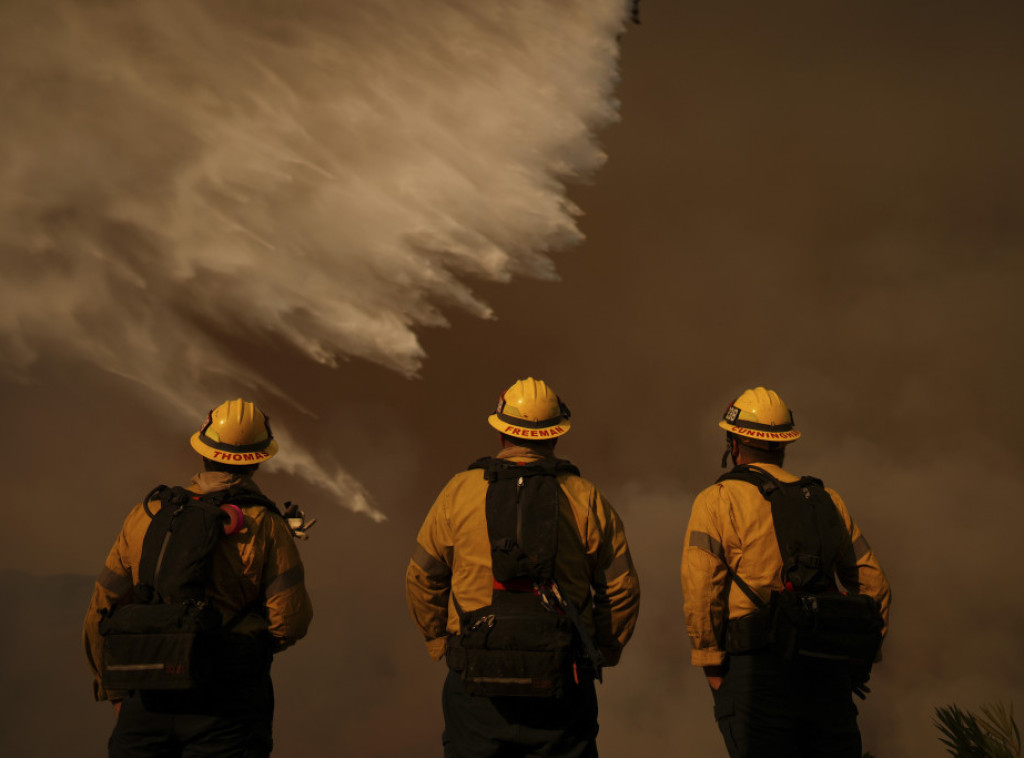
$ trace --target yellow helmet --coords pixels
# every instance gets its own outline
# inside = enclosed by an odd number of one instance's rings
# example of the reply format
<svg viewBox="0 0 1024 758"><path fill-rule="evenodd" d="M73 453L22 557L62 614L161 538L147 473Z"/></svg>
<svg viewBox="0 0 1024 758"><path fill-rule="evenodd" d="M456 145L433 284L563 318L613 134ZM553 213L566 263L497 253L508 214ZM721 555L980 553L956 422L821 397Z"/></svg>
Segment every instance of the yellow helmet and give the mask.
<svg viewBox="0 0 1024 758"><path fill-rule="evenodd" d="M548 439L558 437L568 432L571 426L569 409L546 383L531 377L517 381L500 395L496 412L488 417L489 424L503 434L521 438L535 439Z"/></svg>
<svg viewBox="0 0 1024 758"><path fill-rule="evenodd" d="M776 392L760 387L747 390L729 405L719 426L729 432L744 437L765 442L788 443L797 440L801 435L794 427L793 414Z"/></svg>
<svg viewBox="0 0 1024 758"><path fill-rule="evenodd" d="M248 465L264 461L272 457L278 450L278 443L273 439L268 417L251 402L237 399L225 402L210 412L202 428L191 437L191 446L205 458L232 465Z"/></svg>

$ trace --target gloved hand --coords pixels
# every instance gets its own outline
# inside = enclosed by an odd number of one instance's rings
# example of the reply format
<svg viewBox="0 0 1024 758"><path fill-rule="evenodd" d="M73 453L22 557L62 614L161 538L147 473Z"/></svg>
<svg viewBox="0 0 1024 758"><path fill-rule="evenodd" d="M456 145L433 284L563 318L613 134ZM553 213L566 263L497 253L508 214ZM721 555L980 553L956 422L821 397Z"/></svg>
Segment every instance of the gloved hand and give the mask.
<svg viewBox="0 0 1024 758"><path fill-rule="evenodd" d="M871 691L867 684L868 679L864 679L863 681L855 682L852 687L853 694L863 700L866 699L867 694Z"/></svg>
<svg viewBox="0 0 1024 758"><path fill-rule="evenodd" d="M294 537L304 540L308 538L307 532L318 521L314 518L307 521L304 513L297 504L287 501L284 504L284 509L283 514Z"/></svg>

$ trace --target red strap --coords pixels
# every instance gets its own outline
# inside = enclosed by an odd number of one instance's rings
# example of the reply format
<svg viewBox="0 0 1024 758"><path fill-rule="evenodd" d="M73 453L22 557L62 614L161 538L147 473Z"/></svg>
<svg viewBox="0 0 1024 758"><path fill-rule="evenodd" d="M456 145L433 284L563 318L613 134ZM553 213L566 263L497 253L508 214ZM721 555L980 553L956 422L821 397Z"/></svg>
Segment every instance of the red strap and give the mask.
<svg viewBox="0 0 1024 758"><path fill-rule="evenodd" d="M514 592L534 592L534 584L531 579L523 578L517 578L505 582L501 582L496 579L493 582L493 589Z"/></svg>

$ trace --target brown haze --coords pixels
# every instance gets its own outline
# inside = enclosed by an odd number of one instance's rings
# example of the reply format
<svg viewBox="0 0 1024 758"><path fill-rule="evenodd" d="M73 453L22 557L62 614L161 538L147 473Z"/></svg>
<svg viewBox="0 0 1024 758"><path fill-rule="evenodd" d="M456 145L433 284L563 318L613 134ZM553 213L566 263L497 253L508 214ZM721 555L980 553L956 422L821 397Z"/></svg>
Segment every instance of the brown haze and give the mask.
<svg viewBox="0 0 1024 758"><path fill-rule="evenodd" d="M369 291L414 301L394 321L416 331L423 353L397 330L400 349L337 334L314 312L292 322L350 361L322 363L286 330L241 311L246 295L203 288L204 307L182 312L165 292L126 302L121 326L84 318L70 337L60 331L71 301L99 320L120 307L87 308L111 293L84 263L76 286L42 287L75 263L55 253L51 268L39 267L10 225L60 192L45 220L51 236L97 257L106 246L136 249L166 244L158 235L95 225L113 204L137 199L134 231L155 228L163 192L145 196L193 140L209 139L209 124L178 120L171 146L152 144L171 113L197 105L192 81L158 92L147 118L116 118L102 150L130 153L113 177L77 137L111 116L111 102L69 104L60 78L36 60L67 54L82 21L69 4L4 3L0 16L3 43L0 131L4 163L0 344L11 379L3 384L5 525L0 538L0 583L10 601L0 633L4 709L0 753L21 756L102 756L113 714L92 702L78 635L91 584L129 506L154 483L186 481L197 463L185 439L209 406L235 392L263 391L262 403L328 474L321 478L268 471L261 477L270 495L299 501L321 521L302 548L317 616L308 639L278 659L276 736L280 755L401 757L439 754L441 665L429 661L404 606L403 574L420 520L448 476L496 445L484 418L504 385L525 374L546 378L572 407L574 428L559 449L605 490L625 520L644 593L637 635L600 690L602 756L724 756L703 678L689 664L677 577L682 537L693 496L719 473L719 412L734 395L755 383L777 388L793 407L803 438L790 452L791 469L820 476L842 493L889 573L894 592L892 632L860 716L866 747L879 757L942 755L930 717L933 706L1020 699L1024 679L1022 581L1022 343L1024 63L1020 4L792 2L745 7L650 0L621 40L618 125L598 109L585 118L607 156L575 154L530 184L554 192L535 238L526 222L476 231L511 254L492 268L452 263L482 253L433 254L411 279L397 276L415 256L393 245L375 275L398 285L378 290L362 265L335 275L370 278ZM336 31L341 38L386 46L395 23L393 63L442 73L465 41L456 31L416 48L416 3L389 2L365 13L370 32ZM255 374L236 386L219 374L192 384L195 355L168 355L135 369L135 355L162 347L130 346L169 318L181 335L170 346ZM559 282L506 275L545 276L545 261L530 256L574 241L549 176L593 175L570 190L586 240L555 256ZM234 211L236 201L217 193L175 198L175 225L207 224ZM342 507L324 487L337 469L340 460L350 498L366 491L383 522ZM558 41L574 17L533 2L537 33ZM351 58L308 75L367 77L345 91L373 88L374 69ZM248 16L217 21L246 31L275 20L271 4L252 4ZM296 3L303 24L340 22L329 2ZM275 186L257 214L272 235L286 191ZM475 19L491 35L526 50L524 29ZM517 134L481 161L508 153L529 164ZM507 176L499 199L476 187L484 202L513 213ZM310 250L330 246L331 227L315 218ZM11 299L35 300L31 323L10 315ZM110 357L105 372L77 341L99 343ZM218 37L211 32L189 55L217 55ZM372 165L358 167L361 188L378 193ZM290 293L320 285L279 272ZM577 136L545 151L549 159L587 142ZM346 246L353 217L338 219L337 245ZM218 177L248 153L219 155ZM471 17L474 4L451 2L452 18ZM12 104L29 102L34 118L11 118ZM219 87L229 90L234 73L226 57ZM86 2L115 16L128 4ZM45 145L46 170L21 171L41 155ZM282 223L301 224L300 209L288 207ZM203 4L184 2L186 27ZM125 278L150 265L130 259ZM215 318L220 296L232 316ZM180 244L219 243L178 235ZM20 328L37 342L11 340Z"/></svg>

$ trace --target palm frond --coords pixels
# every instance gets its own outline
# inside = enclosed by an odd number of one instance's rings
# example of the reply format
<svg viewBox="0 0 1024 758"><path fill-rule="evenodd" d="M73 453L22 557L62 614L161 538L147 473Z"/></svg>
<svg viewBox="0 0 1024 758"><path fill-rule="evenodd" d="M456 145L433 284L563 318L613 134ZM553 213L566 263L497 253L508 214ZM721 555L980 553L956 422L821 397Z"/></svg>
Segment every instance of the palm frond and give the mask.
<svg viewBox="0 0 1024 758"><path fill-rule="evenodd" d="M981 716L978 716L978 720L982 727L991 734L996 735L1005 743L1013 756L1021 756L1021 739L1019 730L1013 717L1013 708L1012 701L1008 707L1002 703L998 703L981 707Z"/></svg>
<svg viewBox="0 0 1024 758"><path fill-rule="evenodd" d="M942 734L940 741L947 746L947 752L955 758L1022 758L1020 734L1013 717L1012 703L1007 707L1000 703L982 707L980 716L961 709L955 704L936 708L933 722Z"/></svg>

